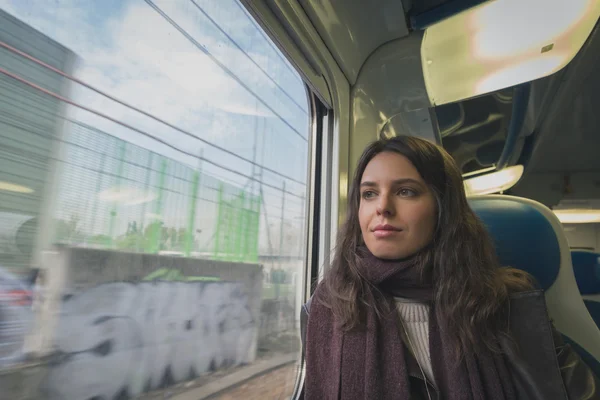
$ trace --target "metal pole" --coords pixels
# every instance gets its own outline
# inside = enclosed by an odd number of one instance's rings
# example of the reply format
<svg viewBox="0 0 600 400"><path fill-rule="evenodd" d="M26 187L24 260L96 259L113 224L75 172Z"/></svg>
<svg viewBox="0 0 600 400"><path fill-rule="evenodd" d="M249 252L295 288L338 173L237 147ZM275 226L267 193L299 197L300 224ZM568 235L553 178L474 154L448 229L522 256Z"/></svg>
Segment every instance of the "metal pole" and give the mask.
<svg viewBox="0 0 600 400"><path fill-rule="evenodd" d="M283 225L284 221L285 201L285 192L286 184L284 180L283 184L282 197L281 213L280 230L280 238L279 249L280 269L282 266L282 261L281 263L282 258L283 240L283 230L284 232Z"/></svg>
<svg viewBox="0 0 600 400"><path fill-rule="evenodd" d="M162 212L162 208L164 189L165 179L167 167L167 162L163 157L159 176L159 181L158 196L154 213L154 224L152 227L151 235L150 252L153 253L157 253L160 249L160 243L162 235L162 227L160 223L158 216L160 216Z"/></svg>
<svg viewBox="0 0 600 400"><path fill-rule="evenodd" d="M102 172L104 169L106 157L106 153L102 153L102 157L96 187L94 198L94 204L92 212L92 225L90 231L91 235L95 235L95 227L97 218L98 198L99 193L101 188L103 175ZM94 243L97 244L99 243Z"/></svg>
<svg viewBox="0 0 600 400"><path fill-rule="evenodd" d="M233 211L236 217L234 222L236 226L236 230L234 238L234 246L233 253L235 261L241 261L243 258L243 253L242 253L245 227L244 221L245 217L244 213L245 201L245 192L242 190L240 194L236 200L237 210Z"/></svg>
<svg viewBox="0 0 600 400"><path fill-rule="evenodd" d="M255 171L256 165L257 151L258 127L259 117L255 117L254 131L253 152L251 178L255 178ZM254 187L255 183L254 179L250 179L250 184L251 186L250 193L254 194ZM256 103L258 102L257 100Z"/></svg>
<svg viewBox="0 0 600 400"><path fill-rule="evenodd" d="M280 227L279 250L279 268L277 281L275 284L276 294L276 298L279 298L280 292L281 277L283 273L283 245L284 229L283 224L284 226L285 206L285 192L286 184L284 180L283 185L282 195L281 214Z"/></svg>
<svg viewBox="0 0 600 400"><path fill-rule="evenodd" d="M250 227L254 227L253 222L254 222L253 209L255 193L255 179L249 179L250 189L248 199L249 206L251 210L245 209L245 199L242 201L239 220L242 226L239 230L243 230L241 241L242 241L240 251L239 261L255 261L255 252L254 248L258 241L259 230L250 229ZM258 146L258 134L260 118L255 116L252 165L251 178L256 178L256 170ZM256 100L256 107L258 107L258 103Z"/></svg>
<svg viewBox="0 0 600 400"><path fill-rule="evenodd" d="M270 229L266 204L264 200L265 197L261 186L260 191L260 203L261 203L263 207L264 219L267 230L267 237L269 250L269 254L270 256L274 256L273 252L273 248L270 235Z"/></svg>
<svg viewBox="0 0 600 400"><path fill-rule="evenodd" d="M127 145L125 141L122 141L120 148L120 156L115 179L115 187L117 192L120 192L120 187L119 187L123 173L123 170ZM115 244L113 235L114 235L115 224L117 213L117 202L115 202L111 211L110 215L109 232L110 244L113 249Z"/></svg>
<svg viewBox="0 0 600 400"><path fill-rule="evenodd" d="M215 233L215 248L213 258L220 259L220 255L219 254L220 250L221 234L222 229L223 203L223 181L219 182L218 199L218 212Z"/></svg>
<svg viewBox="0 0 600 400"><path fill-rule="evenodd" d="M150 183L151 177L153 170L152 171L153 163L153 159L154 153L150 152L149 157L147 170L146 175L146 179L144 187L145 194L150 193ZM138 235L143 238L143 234L145 226L146 210L147 206L147 202L144 202L142 206L140 227L139 225L138 230ZM141 244L138 236L136 243L136 250L140 251L139 250L140 245L144 246L144 240Z"/></svg>
<svg viewBox="0 0 600 400"><path fill-rule="evenodd" d="M194 240L196 213L197 204L202 170L202 166L203 150L200 150L200 157L198 170L193 174L191 193L192 202L191 202L189 214L188 219L188 224L186 237L185 252L186 257L189 257L193 246Z"/></svg>
<svg viewBox="0 0 600 400"><path fill-rule="evenodd" d="M196 212L197 198L200 176L199 172L195 171L193 175L193 179L191 185L191 201L188 218L188 223L185 248L185 252L186 258L190 256L194 235L195 216Z"/></svg>

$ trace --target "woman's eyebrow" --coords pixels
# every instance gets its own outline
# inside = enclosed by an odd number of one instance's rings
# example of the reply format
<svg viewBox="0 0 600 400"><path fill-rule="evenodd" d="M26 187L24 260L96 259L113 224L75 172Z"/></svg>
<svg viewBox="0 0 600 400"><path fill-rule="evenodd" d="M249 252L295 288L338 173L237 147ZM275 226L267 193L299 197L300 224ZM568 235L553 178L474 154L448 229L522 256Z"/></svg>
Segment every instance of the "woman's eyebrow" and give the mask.
<svg viewBox="0 0 600 400"><path fill-rule="evenodd" d="M365 181L360 184L360 187L375 187L378 185L374 182L370 181Z"/></svg>
<svg viewBox="0 0 600 400"><path fill-rule="evenodd" d="M400 179L397 179L392 182L395 185L410 183L421 185L421 184L422 183L415 179L409 178L404 178ZM360 187L376 187L379 185L378 184L372 181L365 181L360 184Z"/></svg>

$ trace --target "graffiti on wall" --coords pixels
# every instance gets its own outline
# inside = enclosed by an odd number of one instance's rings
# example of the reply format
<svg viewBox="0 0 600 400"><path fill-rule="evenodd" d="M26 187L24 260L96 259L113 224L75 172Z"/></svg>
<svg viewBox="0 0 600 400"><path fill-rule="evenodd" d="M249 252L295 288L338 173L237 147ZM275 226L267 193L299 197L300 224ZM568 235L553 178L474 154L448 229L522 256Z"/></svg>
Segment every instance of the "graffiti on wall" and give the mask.
<svg viewBox="0 0 600 400"><path fill-rule="evenodd" d="M25 358L24 349L25 338L27 333L31 329L33 320L33 313L31 307L33 287L32 289L32 283L19 278L0 266L0 368L11 366L22 361Z"/></svg>
<svg viewBox="0 0 600 400"><path fill-rule="evenodd" d="M58 353L41 389L49 400L126 399L147 391L166 387L178 382L192 379L202 374L221 368L249 363L252 359L256 325L249 309L249 301L240 284L228 282L162 282L124 283L122 282L104 284L75 294L64 300L55 345Z"/></svg>

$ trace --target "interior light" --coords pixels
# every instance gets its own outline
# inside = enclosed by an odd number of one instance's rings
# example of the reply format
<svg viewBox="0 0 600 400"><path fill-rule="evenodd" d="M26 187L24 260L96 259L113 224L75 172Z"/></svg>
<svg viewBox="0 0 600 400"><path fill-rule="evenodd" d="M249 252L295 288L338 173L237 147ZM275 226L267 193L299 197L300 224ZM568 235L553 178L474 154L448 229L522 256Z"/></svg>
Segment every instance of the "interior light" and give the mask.
<svg viewBox="0 0 600 400"><path fill-rule="evenodd" d="M120 203L127 206L137 205L149 202L153 200L157 197L154 193L148 192L133 188L113 187L103 191L98 194L98 198L102 201Z"/></svg>
<svg viewBox="0 0 600 400"><path fill-rule="evenodd" d="M569 224L588 223L600 223L600 209L560 209L558 210L553 210L557 216L561 223Z"/></svg>
<svg viewBox="0 0 600 400"><path fill-rule="evenodd" d="M600 15L600 0L497 0L486 2L427 27L421 47L422 63L426 86L431 103L437 106L491 92L546 76L556 72L568 64L581 48L593 29Z"/></svg>
<svg viewBox="0 0 600 400"><path fill-rule="evenodd" d="M537 52L542 48L560 38L576 27L585 17L592 7L594 1L582 0L559 1L549 0L499 0L490 3L478 10L473 16L471 22L478 33L475 39L475 53L483 58L492 59L527 53L531 51ZM510 17L510 25L506 25L507 20L501 17L507 17L509 12L514 12ZM516 36L520 40L513 40Z"/></svg>
<svg viewBox="0 0 600 400"><path fill-rule="evenodd" d="M517 63L496 71L481 79L478 83L476 89L477 93L488 93L498 89L513 86L515 82L519 82L522 76L534 77L540 75L547 76L557 71L565 64L564 61L569 58L567 53L563 53L543 58L538 58L530 59Z"/></svg>
<svg viewBox="0 0 600 400"><path fill-rule="evenodd" d="M517 183L521 177L524 169L522 165L515 165L498 171L470 178L464 180L465 190L468 195L481 195L501 192L509 189Z"/></svg>
<svg viewBox="0 0 600 400"><path fill-rule="evenodd" d="M5 181L0 181L0 190L18 193L29 194L34 192L34 190L28 187L21 185Z"/></svg>

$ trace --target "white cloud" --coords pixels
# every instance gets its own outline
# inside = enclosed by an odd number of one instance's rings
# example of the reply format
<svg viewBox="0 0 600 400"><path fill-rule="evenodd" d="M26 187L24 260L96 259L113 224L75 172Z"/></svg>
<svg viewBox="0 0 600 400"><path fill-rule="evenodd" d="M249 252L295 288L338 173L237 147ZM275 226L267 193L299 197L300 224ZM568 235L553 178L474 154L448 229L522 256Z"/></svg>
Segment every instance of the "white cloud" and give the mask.
<svg viewBox="0 0 600 400"><path fill-rule="evenodd" d="M94 7L83 8L83 3L72 0L49 6L41 0L31 0L16 7L4 0L0 0L1 7L76 52L78 59L75 73L77 77L126 102L190 131L197 132L198 124L202 127L200 135L207 140L227 142L225 136L247 127L230 114L265 117L274 117L273 113L233 79L151 8L142 2L129 3L124 6L121 14L99 24L92 24ZM190 3L165 1L158 5L198 41L213 51L242 77L245 84L263 91L273 90L273 85L239 50L207 33L198 17L199 13ZM157 122L142 122L146 118L78 85L74 85L72 91L74 100L92 109L100 110L126 122L139 126L151 126L155 132ZM272 97L264 96L284 119L293 117L290 106ZM105 120L100 126L126 139L131 135ZM218 133L206 125L206 121L218 119ZM75 110L72 115L82 118L89 118L88 113ZM179 138L179 134L170 131L170 136ZM256 60L260 54L251 54Z"/></svg>

